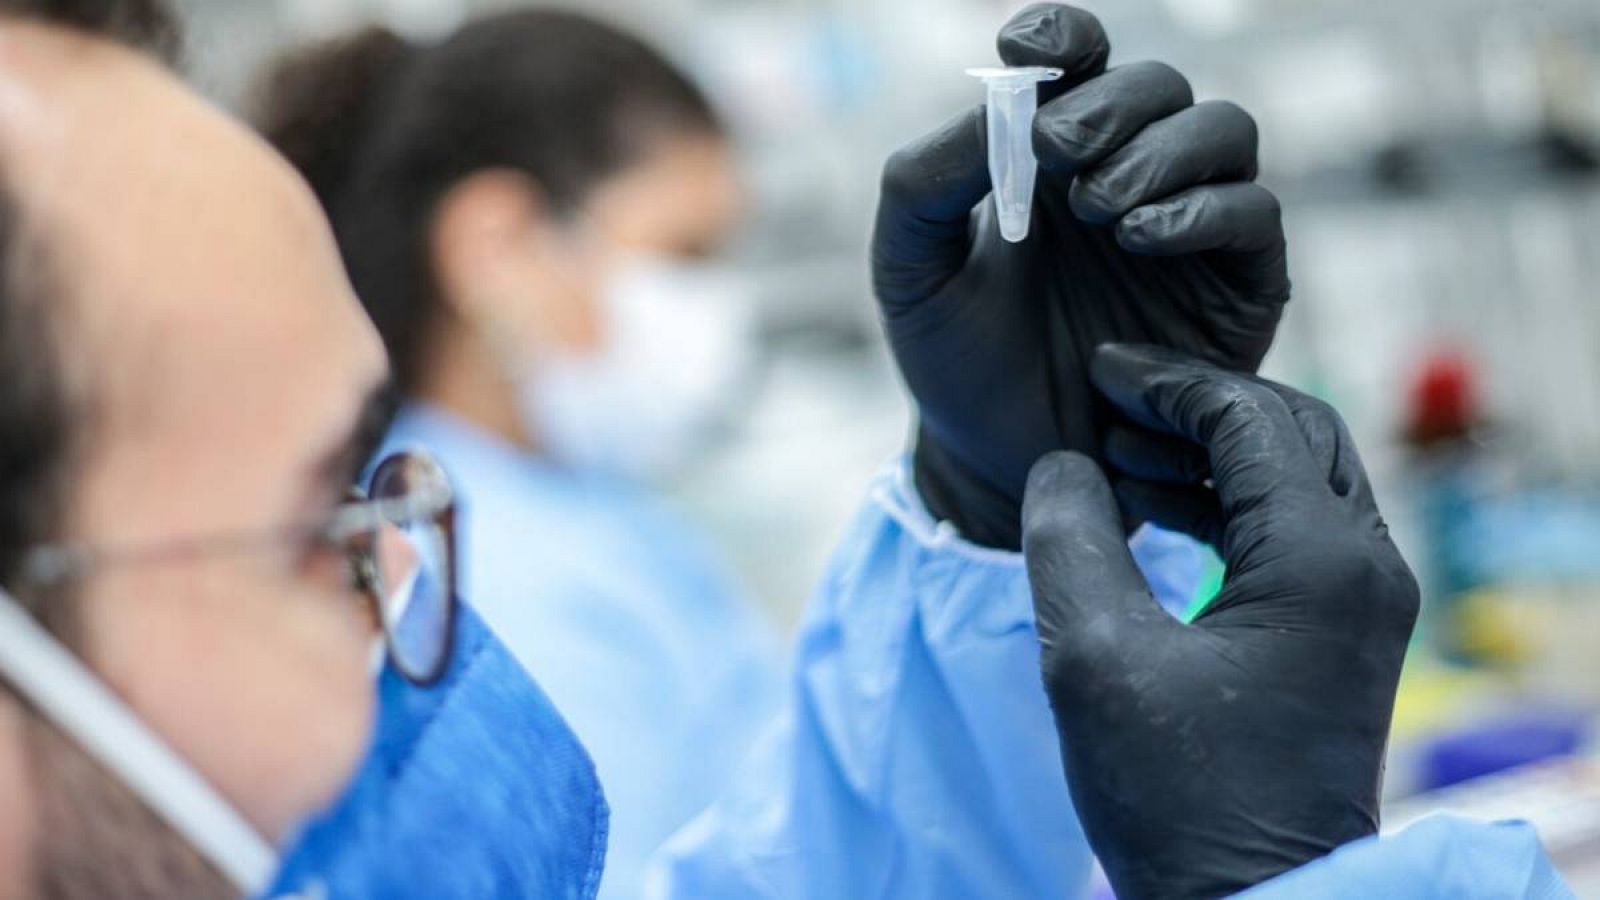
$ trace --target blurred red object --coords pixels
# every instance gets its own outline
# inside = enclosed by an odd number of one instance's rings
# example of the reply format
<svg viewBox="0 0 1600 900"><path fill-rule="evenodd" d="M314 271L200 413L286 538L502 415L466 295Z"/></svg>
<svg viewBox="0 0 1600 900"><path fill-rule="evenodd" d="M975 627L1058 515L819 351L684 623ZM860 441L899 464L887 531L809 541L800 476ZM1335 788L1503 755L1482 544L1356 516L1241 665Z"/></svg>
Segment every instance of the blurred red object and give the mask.
<svg viewBox="0 0 1600 900"><path fill-rule="evenodd" d="M1465 437L1477 428L1481 421L1476 369L1468 355L1458 348L1435 350L1425 358L1416 378L1410 386L1408 416L1404 432L1407 442L1420 447L1426 447Z"/></svg>

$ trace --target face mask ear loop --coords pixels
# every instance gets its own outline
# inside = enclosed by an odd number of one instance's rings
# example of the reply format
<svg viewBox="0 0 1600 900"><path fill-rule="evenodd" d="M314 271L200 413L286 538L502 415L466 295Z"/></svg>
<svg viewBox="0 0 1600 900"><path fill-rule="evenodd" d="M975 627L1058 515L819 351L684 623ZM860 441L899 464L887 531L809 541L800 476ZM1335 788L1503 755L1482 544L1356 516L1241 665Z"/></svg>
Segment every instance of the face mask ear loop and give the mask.
<svg viewBox="0 0 1600 900"><path fill-rule="evenodd" d="M81 747L131 788L141 799L249 897L265 892L279 865L274 850L215 790L149 729L84 666L4 592L0 590L0 675Z"/></svg>

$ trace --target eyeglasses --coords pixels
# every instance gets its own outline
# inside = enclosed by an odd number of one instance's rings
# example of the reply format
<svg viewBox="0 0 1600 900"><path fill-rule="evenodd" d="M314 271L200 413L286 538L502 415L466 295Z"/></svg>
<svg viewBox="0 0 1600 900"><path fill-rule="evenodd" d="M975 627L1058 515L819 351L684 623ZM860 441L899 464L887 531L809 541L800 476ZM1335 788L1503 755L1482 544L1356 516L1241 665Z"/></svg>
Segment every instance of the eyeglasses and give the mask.
<svg viewBox="0 0 1600 900"><path fill-rule="evenodd" d="M321 545L341 553L349 568L351 584L363 594L382 629L390 663L408 681L425 687L437 681L448 667L457 616L455 518L454 492L442 467L425 452L407 451L386 457L373 471L365 491L353 490L351 499L322 521L261 532L244 532L183 539L142 547L98 548L81 545L58 545L35 548L25 556L20 580L39 589L59 586L111 568L183 562L286 545Z"/></svg>

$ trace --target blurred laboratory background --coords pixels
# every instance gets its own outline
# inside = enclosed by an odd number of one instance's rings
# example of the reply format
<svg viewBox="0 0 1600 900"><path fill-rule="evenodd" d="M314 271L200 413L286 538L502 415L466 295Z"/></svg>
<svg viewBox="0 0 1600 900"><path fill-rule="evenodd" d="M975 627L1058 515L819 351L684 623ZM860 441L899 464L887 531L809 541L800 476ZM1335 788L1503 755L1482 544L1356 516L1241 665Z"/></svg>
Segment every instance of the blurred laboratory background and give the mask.
<svg viewBox="0 0 1600 900"><path fill-rule="evenodd" d="M1600 692L1600 2L1587 0L1079 0L1106 23L1117 63L1160 57L1189 75L1200 98L1231 98L1256 114L1263 136L1264 182L1284 198L1296 291L1267 373L1320 395L1343 410L1363 450L1397 537L1424 582L1428 606L1400 703L1389 780L1391 826L1438 807L1533 818L1580 894L1600 890L1600 770L1588 762ZM1019 3L1006 0L589 0L577 8L653 39L709 89L734 129L754 201L747 231L734 251L760 318L765 361L734 437L677 486L679 501L717 535L743 579L785 625L792 625L871 474L904 446L909 416L874 322L865 252L881 162L890 151L982 97L962 69L994 61L993 33ZM377 19L424 41L483 11L521 4L481 0L188 0L192 75L222 104L241 106L257 67L287 46Z"/></svg>

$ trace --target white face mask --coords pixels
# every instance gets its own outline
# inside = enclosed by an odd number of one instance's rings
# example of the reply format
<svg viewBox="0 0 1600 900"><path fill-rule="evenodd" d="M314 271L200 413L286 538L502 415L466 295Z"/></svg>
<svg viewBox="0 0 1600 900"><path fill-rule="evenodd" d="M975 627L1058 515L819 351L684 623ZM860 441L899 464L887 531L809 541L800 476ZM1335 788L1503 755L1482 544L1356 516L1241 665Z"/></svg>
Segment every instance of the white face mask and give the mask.
<svg viewBox="0 0 1600 900"><path fill-rule="evenodd" d="M753 362L751 318L737 275L712 266L639 256L617 266L600 291L603 345L592 354L546 353L523 364L515 374L524 423L553 458L571 467L646 480L667 476L708 448Z"/></svg>

